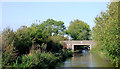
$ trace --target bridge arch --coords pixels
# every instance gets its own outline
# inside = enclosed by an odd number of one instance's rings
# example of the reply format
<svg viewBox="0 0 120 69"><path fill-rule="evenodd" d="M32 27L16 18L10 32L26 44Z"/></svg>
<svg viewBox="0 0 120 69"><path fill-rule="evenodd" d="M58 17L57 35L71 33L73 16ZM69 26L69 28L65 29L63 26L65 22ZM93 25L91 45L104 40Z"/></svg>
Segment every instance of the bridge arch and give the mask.
<svg viewBox="0 0 120 69"><path fill-rule="evenodd" d="M72 48L71 48L74 52L75 46L75 45L84 46L89 46L91 51L92 47L92 45L90 44L72 44Z"/></svg>
<svg viewBox="0 0 120 69"><path fill-rule="evenodd" d="M60 41L60 44L62 42L66 43L67 46L70 46L66 48L68 48L72 49L74 51L75 44L76 45L86 45L90 47L90 51L92 49L94 45L94 41L92 40L85 40L81 41L75 40L77 41L73 40L74 41Z"/></svg>

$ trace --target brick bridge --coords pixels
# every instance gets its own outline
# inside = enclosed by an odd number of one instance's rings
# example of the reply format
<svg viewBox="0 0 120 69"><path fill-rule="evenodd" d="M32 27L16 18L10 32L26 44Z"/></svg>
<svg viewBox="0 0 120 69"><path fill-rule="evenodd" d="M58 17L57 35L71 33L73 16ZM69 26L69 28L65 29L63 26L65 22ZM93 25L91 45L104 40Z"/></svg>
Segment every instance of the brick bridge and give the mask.
<svg viewBox="0 0 120 69"><path fill-rule="evenodd" d="M74 41L59 41L61 42L59 43L64 42L67 44L67 48L69 48L73 50L74 52L74 47L75 45L80 46L85 46L83 45L88 46L90 47L90 51L92 49L94 45L94 41L92 40L86 40L80 41L76 41L72 40Z"/></svg>

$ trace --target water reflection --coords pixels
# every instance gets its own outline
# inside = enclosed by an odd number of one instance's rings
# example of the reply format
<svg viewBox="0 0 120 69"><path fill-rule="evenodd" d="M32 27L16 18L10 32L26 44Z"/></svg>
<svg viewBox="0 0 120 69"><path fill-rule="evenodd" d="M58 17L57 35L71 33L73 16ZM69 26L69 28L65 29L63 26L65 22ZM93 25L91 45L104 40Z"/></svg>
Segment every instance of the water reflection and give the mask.
<svg viewBox="0 0 120 69"><path fill-rule="evenodd" d="M113 67L112 63L111 65L110 62L104 61L106 60L100 57L100 56L96 54L90 53L87 51L82 52L84 53L75 53L72 58L68 59L59 66L62 67Z"/></svg>

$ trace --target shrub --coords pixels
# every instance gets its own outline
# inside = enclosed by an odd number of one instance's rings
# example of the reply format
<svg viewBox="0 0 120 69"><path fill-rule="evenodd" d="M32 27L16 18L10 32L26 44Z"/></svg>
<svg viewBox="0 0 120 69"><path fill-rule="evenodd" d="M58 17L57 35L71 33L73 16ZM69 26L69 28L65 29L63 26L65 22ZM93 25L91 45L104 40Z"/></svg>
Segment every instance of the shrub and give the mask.
<svg viewBox="0 0 120 69"><path fill-rule="evenodd" d="M13 32L14 31L9 28L5 29L2 33L2 66L8 66L14 63L15 60L17 55L16 50L14 47L14 43L15 33Z"/></svg>
<svg viewBox="0 0 120 69"><path fill-rule="evenodd" d="M43 53L37 52L37 53L34 51L35 52L29 55L23 55L20 59L19 57L16 61L16 64L15 62L13 66L16 67L16 66L19 67L17 66L22 67L49 67L50 64L55 63L58 58L53 54L49 52L48 53L42 52Z"/></svg>

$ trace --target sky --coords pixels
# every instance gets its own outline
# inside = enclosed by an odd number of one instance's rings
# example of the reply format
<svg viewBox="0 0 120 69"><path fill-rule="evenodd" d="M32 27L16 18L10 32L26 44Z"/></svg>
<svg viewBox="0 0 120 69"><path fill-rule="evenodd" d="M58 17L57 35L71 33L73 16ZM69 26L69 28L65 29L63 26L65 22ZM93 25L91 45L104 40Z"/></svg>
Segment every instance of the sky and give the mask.
<svg viewBox="0 0 120 69"><path fill-rule="evenodd" d="M40 24L35 20L40 20L40 23L50 18L51 19L53 19L59 21L63 21L66 27L68 27L70 22L70 21L74 21L76 19L82 20L83 21L89 25L90 25L90 29L95 26L94 20L97 15L100 15L100 12L103 11L107 10L107 4L109 3L105 2L3 2L2 5L2 30L8 27L9 27L15 31L20 27L20 26L25 25L29 27L32 23L35 23Z"/></svg>

